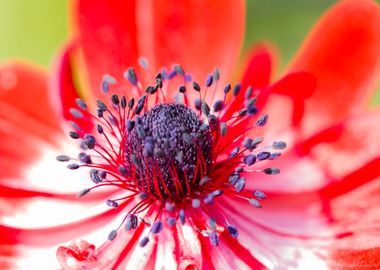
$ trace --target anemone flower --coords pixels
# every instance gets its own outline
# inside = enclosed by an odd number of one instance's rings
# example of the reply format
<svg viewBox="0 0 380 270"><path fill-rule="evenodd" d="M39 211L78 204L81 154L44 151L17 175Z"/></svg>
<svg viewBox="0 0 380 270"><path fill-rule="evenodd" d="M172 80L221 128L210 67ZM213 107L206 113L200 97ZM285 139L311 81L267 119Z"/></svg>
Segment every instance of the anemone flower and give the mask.
<svg viewBox="0 0 380 270"><path fill-rule="evenodd" d="M56 269L107 269L378 269L380 253L378 195L380 191L379 164L379 109L367 110L367 102L378 80L380 48L380 8L375 2L349 0L338 3L319 20L283 76L271 83L273 54L269 46L253 46L240 78L240 83L228 84L226 80L233 71L243 37L245 6L243 1L82 1L73 2L74 28L72 41L63 49L47 84L45 71L23 63L9 63L0 68L1 159L0 164L1 219L0 264L1 269Z"/></svg>

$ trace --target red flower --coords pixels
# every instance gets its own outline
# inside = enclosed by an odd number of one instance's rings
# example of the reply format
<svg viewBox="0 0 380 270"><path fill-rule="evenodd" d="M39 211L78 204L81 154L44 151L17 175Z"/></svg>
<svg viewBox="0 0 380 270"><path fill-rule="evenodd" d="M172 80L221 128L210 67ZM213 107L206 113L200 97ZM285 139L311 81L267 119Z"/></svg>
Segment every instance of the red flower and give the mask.
<svg viewBox="0 0 380 270"><path fill-rule="evenodd" d="M244 3L234 1L150 2L98 1L83 0L75 4L75 35L58 60L49 92L45 84L46 73L18 62L3 66L0 71L1 158L0 163L1 222L0 265L2 269L33 268L54 268L56 247L67 242L57 250L58 261L64 269L177 268L228 269L294 268L375 269L380 268L378 195L380 191L378 109L366 110L366 100L378 81L380 48L380 9L375 2L350 0L339 3L320 20L289 67L286 75L274 83L270 83L273 56L270 49L263 46L253 48L241 81L239 94L223 94L224 81L232 72L243 36ZM90 174L95 186L108 185L109 189L82 192L79 199L74 192L88 186L89 175L83 169L71 171L56 164L55 156L65 152L57 159L74 161L72 168L96 166ZM86 150L76 161L71 160L79 150L68 141L62 130L71 130L70 136L79 139ZM286 141L288 146L281 157L266 164L265 159L273 159L273 148L283 148L282 142L272 145L272 141ZM269 148L248 150L256 145L245 137L257 138L263 135ZM142 68L130 69L122 76L127 67L135 65L142 54L149 59L149 70L143 62ZM269 176L257 172L269 167L281 169L281 174ZM199 94L192 80L199 83L202 102L198 111L193 105ZM247 93L250 85L258 97L255 107ZM187 105L172 105L175 94ZM256 113L256 108L269 117L268 125L260 127L267 119ZM229 157L236 146L241 146L236 157ZM128 103L134 96L137 103L129 110ZM243 169L239 174L234 171L239 161ZM68 127L62 117L76 122ZM215 66L220 67L220 77L216 71L208 76ZM105 73L115 76L117 84L109 76L103 77ZM107 96L99 92L99 83L105 91ZM265 193L268 198L258 210ZM210 107L216 118L208 117ZM270 174L278 170L272 169L264 171ZM121 223L124 228L114 231ZM135 193L132 197L117 199Z"/></svg>

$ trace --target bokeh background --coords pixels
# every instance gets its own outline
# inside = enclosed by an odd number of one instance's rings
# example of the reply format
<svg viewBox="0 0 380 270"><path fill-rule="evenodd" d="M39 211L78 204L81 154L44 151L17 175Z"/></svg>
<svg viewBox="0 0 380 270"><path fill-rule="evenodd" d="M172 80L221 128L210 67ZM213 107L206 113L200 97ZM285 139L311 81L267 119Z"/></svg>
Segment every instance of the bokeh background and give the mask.
<svg viewBox="0 0 380 270"><path fill-rule="evenodd" d="M68 0L0 0L0 60L5 60L11 58L20 58L32 61L46 67L50 64L55 52L68 36ZM285 66L297 50L306 34L322 13L336 1L333 0L247 0L248 5L247 30L245 48L255 42L262 40L270 41L278 48L280 68ZM370 105L380 104L380 88Z"/></svg>

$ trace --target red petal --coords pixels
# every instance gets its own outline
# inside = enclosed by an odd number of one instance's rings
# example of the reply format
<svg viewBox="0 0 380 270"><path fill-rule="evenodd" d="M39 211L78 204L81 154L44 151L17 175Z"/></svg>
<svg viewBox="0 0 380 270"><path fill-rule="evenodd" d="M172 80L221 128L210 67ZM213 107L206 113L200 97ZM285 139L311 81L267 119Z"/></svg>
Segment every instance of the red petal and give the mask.
<svg viewBox="0 0 380 270"><path fill-rule="evenodd" d="M79 240L66 247L61 245L57 251L57 258L62 267L67 270L86 269L92 269L96 270L107 269L116 269L120 268L122 262L132 253L136 247L137 242L145 226L140 224L136 230L132 232L128 232L124 230L119 230L117 238L112 241L107 241L98 248L96 250L94 245L92 245L85 241ZM119 263L118 258L122 258Z"/></svg>
<svg viewBox="0 0 380 270"><path fill-rule="evenodd" d="M253 251L243 246L237 241L227 234L227 232L225 232L221 234L222 247L223 248L219 249L224 251L222 255L225 256L229 255L230 256L235 257L233 258L229 257L232 261L236 261L237 257L238 258L252 269L258 269L256 270L265 269L264 265L259 261L250 253Z"/></svg>
<svg viewBox="0 0 380 270"><path fill-rule="evenodd" d="M245 6L244 1L234 1L230 0L222 1L199 0L195 1L177 1L173 0L167 1L152 0L150 1L138 1L136 18L138 22L138 37L140 53L151 61L155 69L174 64L180 64L187 72L191 73L194 80L203 83L208 73L212 72L216 66L220 69L222 78L227 79L231 74L238 56L240 47L243 40L245 24Z"/></svg>
<svg viewBox="0 0 380 270"><path fill-rule="evenodd" d="M52 75L51 86L55 94L53 97L56 105L55 107L59 114L62 115L65 120L72 121L79 125L81 129L87 132L91 131L93 126L91 119L88 112L81 110L83 114L83 118L77 118L73 116L70 112L71 108L79 109L76 103L76 99L80 97L79 92L75 83L74 74L74 68L73 57L75 50L75 44L70 44L65 48L64 48L59 56L56 61L53 73ZM89 98L85 100L93 101ZM92 104L88 104L89 107Z"/></svg>
<svg viewBox="0 0 380 270"><path fill-rule="evenodd" d="M345 193L338 197L330 201L329 206L331 217L333 222L331 227L339 236L332 244L329 251L329 262L334 269L379 269L380 245L379 229L380 223L380 212L377 210L380 202L380 177L377 177L376 179L350 192Z"/></svg>
<svg viewBox="0 0 380 270"><path fill-rule="evenodd" d="M330 128L316 135L307 141L302 150L304 154L309 153L327 173L337 179L345 176L353 172L372 160L379 157L380 142L378 138L380 137L380 128L379 124L380 114L380 110L364 114L353 116L337 126Z"/></svg>
<svg viewBox="0 0 380 270"><path fill-rule="evenodd" d="M380 260L379 262L380 254L380 248L376 247L378 248L374 248L362 250L358 250L342 249L334 251L331 255L330 267L335 270L358 269L375 270L380 269Z"/></svg>
<svg viewBox="0 0 380 270"><path fill-rule="evenodd" d="M136 66L138 55L136 36L135 1L103 0L98 1L86 0L76 1L74 13L74 22L77 27L81 49L83 54L88 74L90 84L94 93L99 94L99 90L101 79L104 74L110 74L120 81L123 80L122 75L123 71L131 65Z"/></svg>
<svg viewBox="0 0 380 270"><path fill-rule="evenodd" d="M244 100L244 93L248 86L251 86L254 90L258 90L265 91L269 85L272 72L272 64L274 56L274 51L268 46L264 45L260 45L252 48L252 49L248 57L249 61L246 65L245 71L241 82L242 88L242 93L232 100L231 104L226 111L223 117L227 120L234 113L242 108Z"/></svg>
<svg viewBox="0 0 380 270"><path fill-rule="evenodd" d="M269 268L280 268L288 269L297 264L300 269L309 269L311 265L316 263L317 267L324 264L317 254L318 250L322 241L318 243L318 240L323 240L319 236L324 228L324 217L317 210L318 205L308 204L298 202L291 204L273 204L268 207L264 201L264 209L258 209L254 208L245 200L229 200L219 201L218 205L221 207L229 223L235 225L239 232L238 240L242 246L252 251L257 259ZM291 200L291 196L287 199Z"/></svg>
<svg viewBox="0 0 380 270"><path fill-rule="evenodd" d="M18 63L11 63L0 67L0 142L0 152L2 157L0 163L0 178L20 176L27 164L36 159L41 153L43 143L57 144L56 138L60 133L60 127L58 119L50 102L46 84L46 76L45 72L30 65Z"/></svg>
<svg viewBox="0 0 380 270"><path fill-rule="evenodd" d="M271 175L269 176L262 173L248 173L244 174L247 180L247 187L251 189L274 193L289 193L308 192L320 189L330 183L332 180L324 171L320 169L314 161L309 157L301 157L294 150L286 153L276 160L255 165L255 169L270 167L276 167L280 169L281 173L277 175Z"/></svg>
<svg viewBox="0 0 380 270"><path fill-rule="evenodd" d="M314 74L317 78L317 88L313 95L305 101L305 110L301 125L304 132L309 135L343 118L349 114L363 109L367 105L368 97L373 91L380 72L380 36L377 32L380 28L380 10L377 3L370 1L362 1L348 0L340 2L324 15L309 36L290 67L291 71L305 71ZM293 99L299 99L300 92L293 92Z"/></svg>
<svg viewBox="0 0 380 270"><path fill-rule="evenodd" d="M0 66L0 96L1 108L0 112L2 120L25 127L25 129L36 134L42 138L47 139L51 138L51 134L45 133L48 130L55 132L59 131L59 125L57 121L57 117L53 114L52 106L49 99L49 94L46 87L47 81L46 73L41 69L25 63L18 63L15 62ZM37 130L40 128L46 130ZM21 119L17 119L18 115ZM18 114L12 116L12 114ZM22 118L23 116L27 118Z"/></svg>
<svg viewBox="0 0 380 270"><path fill-rule="evenodd" d="M311 95L315 91L316 87L316 79L313 74L306 72L295 72L287 75L270 87L269 94L278 94L293 97L293 118L292 120L294 124L299 122L304 112L304 107L303 100ZM258 101L262 104L266 100L265 96ZM297 97L293 96L293 93L297 93Z"/></svg>

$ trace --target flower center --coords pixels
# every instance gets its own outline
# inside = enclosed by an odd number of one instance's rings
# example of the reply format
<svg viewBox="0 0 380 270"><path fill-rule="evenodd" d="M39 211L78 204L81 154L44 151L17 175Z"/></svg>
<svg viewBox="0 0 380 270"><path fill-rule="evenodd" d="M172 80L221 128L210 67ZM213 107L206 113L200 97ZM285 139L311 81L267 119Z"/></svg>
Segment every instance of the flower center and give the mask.
<svg viewBox="0 0 380 270"><path fill-rule="evenodd" d="M212 137L209 131L208 126L203 124L196 114L189 108L182 104L168 103L164 103L154 107L135 120L135 125L128 138L126 144L126 159L135 165L131 168L135 170L139 190L153 195L157 198L166 198L170 197L174 200L181 195L190 194L198 184L202 176L200 168L201 165L199 161L203 161L206 169L211 163L211 149Z"/></svg>
<svg viewBox="0 0 380 270"><path fill-rule="evenodd" d="M86 125L82 128L75 122L71 122L73 129L69 135L80 142L81 151L77 158L64 155L57 156L57 160L63 162L74 161L67 168L74 170L84 166L90 168L90 177L94 185L79 192L78 196L82 197L96 189L103 187L113 188L112 198L107 198L106 203L109 207L128 210L119 226L110 232L108 239L113 241L123 224L128 231L140 228L150 226L149 233L140 240L139 244L142 248L149 243L150 235L159 233L164 226L172 227L185 224L187 220L194 224L202 235L209 237L212 246L217 246L219 242L219 234L226 230L232 238L238 237L238 229L222 214L222 208L226 205L218 197L224 196L245 201L256 208L261 208L261 203L266 197L263 192L251 189L246 183L253 180L252 173L263 173L271 175L277 174L281 171L275 167L255 169L254 164L274 160L282 154L278 151L286 148L286 142L276 141L270 145L262 146L263 137L249 138L253 129L265 126L268 115L258 115L258 110L255 105L258 92L248 86L244 92L240 83L233 88L228 84L221 89L219 83L219 73L217 69L207 76L204 87L192 80L182 67L175 65L172 70L159 72L152 83L146 87L131 67L123 74L130 84L129 101L125 95L112 94L111 88L117 88L117 80L108 75L103 78L101 86L107 100L97 100L96 114L91 113L89 106L81 99L76 99L77 108L70 108L71 115ZM222 99L216 99L216 92L222 90ZM145 61L140 65L151 74ZM177 87L178 91L174 96L172 89Z"/></svg>

